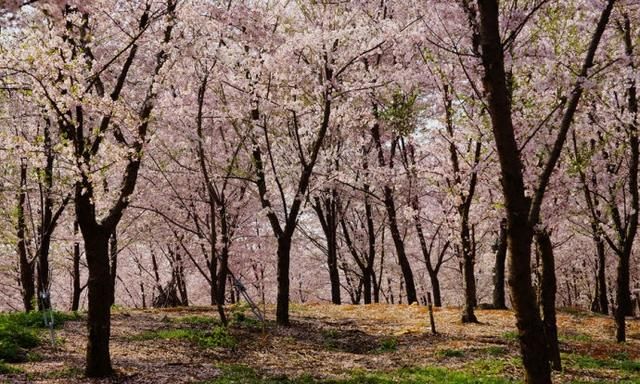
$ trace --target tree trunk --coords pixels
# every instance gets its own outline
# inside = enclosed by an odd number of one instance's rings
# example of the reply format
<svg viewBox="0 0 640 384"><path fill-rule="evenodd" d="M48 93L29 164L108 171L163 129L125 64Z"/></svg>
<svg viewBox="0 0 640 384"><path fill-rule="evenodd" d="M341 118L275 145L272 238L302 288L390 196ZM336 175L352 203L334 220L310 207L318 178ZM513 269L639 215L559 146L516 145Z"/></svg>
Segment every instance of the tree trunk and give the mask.
<svg viewBox="0 0 640 384"><path fill-rule="evenodd" d="M340 283L337 252L337 229L338 223L337 196L336 189L331 189L330 195L326 195L322 198L316 197L314 202L313 207L316 212L326 239L327 249L327 264L331 289L331 293L332 303L337 305L341 304L340 289Z"/></svg>
<svg viewBox="0 0 640 384"><path fill-rule="evenodd" d="M393 197L393 193L390 187L385 186L384 191L385 197L384 201L388 216L390 230L394 244L404 280L408 305L417 301L417 296L413 274L406 252L403 239L399 229L396 214L395 202Z"/></svg>
<svg viewBox="0 0 640 384"><path fill-rule="evenodd" d="M184 271L184 267L182 257L178 248L176 247L175 257L177 281L178 290L180 295L180 300L183 306L188 306L189 302L187 288ZM143 294L144 294L144 290L142 290ZM143 296L143 302L144 300L144 295Z"/></svg>
<svg viewBox="0 0 640 384"><path fill-rule="evenodd" d="M221 253L219 269L217 273L217 283L216 292L217 294L216 299L216 303L222 306L225 304L225 299L226 287L228 275L228 269L229 249L227 245L224 245Z"/></svg>
<svg viewBox="0 0 640 384"><path fill-rule="evenodd" d="M480 38L482 49L482 61L485 72L483 82L487 97L488 108L502 173L501 183L507 212L509 247L509 283L519 336L520 346L525 372L525 381L529 384L551 384L551 374L547 354L544 329L536 303L536 298L531 279L531 259L532 229L528 221L530 203L525 194L522 165L511 119L511 108L504 67L504 55L499 26L499 9L497 0L478 1L480 25Z"/></svg>
<svg viewBox="0 0 640 384"><path fill-rule="evenodd" d="M73 250L73 287L72 298L71 311L78 311L79 307L80 297L82 291L80 277L80 245L79 241L75 240ZM78 222L74 220L74 239L77 239L78 229Z"/></svg>
<svg viewBox="0 0 640 384"><path fill-rule="evenodd" d="M52 195L53 175L54 157L51 139L50 128L50 121L46 119L43 133L44 135L44 150L46 157L46 165L44 169L40 170L44 179L40 181L41 200L43 204L43 210L42 221L39 227L39 241L37 249L38 267L38 293L39 297L38 304L40 310L47 310L51 308L50 288L49 273L49 258L51 238L53 232L57 221L57 217L54 220ZM66 204L65 201L60 209L63 209ZM59 217L59 212L55 215Z"/></svg>
<svg viewBox="0 0 640 384"><path fill-rule="evenodd" d="M371 204L369 200L369 196L365 195L364 199L365 207L365 213L367 228L367 242L368 246L367 255L367 267L364 273L364 300L365 304L370 304L372 301L372 289L377 292L376 285L376 278L374 270L375 254L376 254L375 247L376 240L375 237L375 231L373 217L373 212ZM365 191L369 192L369 185L365 185ZM374 293L374 301L378 302L375 292Z"/></svg>
<svg viewBox="0 0 640 384"><path fill-rule="evenodd" d="M330 231L329 236L327 240L328 250L327 260L329 271L331 290L332 303L337 305L341 304L340 286L340 282L338 266L337 255L337 232L334 225L334 229Z"/></svg>
<svg viewBox="0 0 640 384"><path fill-rule="evenodd" d="M276 319L277 324L285 326L289 326L289 303L290 281L289 277L290 259L291 237L283 236L278 239L277 256L277 275L278 291L277 296Z"/></svg>
<svg viewBox="0 0 640 384"><path fill-rule="evenodd" d="M507 253L507 224L506 219L502 219L500 223L500 228L498 237L494 248L496 255L493 280L494 281L493 300L493 309L506 309L505 290L505 268Z"/></svg>
<svg viewBox="0 0 640 384"><path fill-rule="evenodd" d="M604 314L609 314L607 295L606 266L605 241L599 236L593 240L596 245L597 264L596 285L596 290L594 300L592 304L592 311Z"/></svg>
<svg viewBox="0 0 640 384"><path fill-rule="evenodd" d="M111 294L110 301L111 305L115 305L115 295L116 285L117 271L118 251L118 247L117 232L115 228L110 237L109 242L110 265L111 287Z"/></svg>
<svg viewBox="0 0 640 384"><path fill-rule="evenodd" d="M542 265L541 292L541 301L543 316L543 321L545 329L545 333L550 361L553 369L557 371L561 371L561 361L559 348L555 306L556 300L557 285L555 274L555 263L552 244L549 233L546 229L536 232L535 238L538 252Z"/></svg>
<svg viewBox="0 0 640 384"><path fill-rule="evenodd" d="M88 340L86 356L86 376L91 377L104 377L112 374L109 346L110 332L110 314L112 291L113 286L111 281L108 248L109 250L109 232L100 226L91 230L83 230L83 236L85 240L85 252L89 268L88 292L89 297L88 320Z"/></svg>
<svg viewBox="0 0 640 384"><path fill-rule="evenodd" d="M468 224L463 217L462 232L461 230L462 248L462 268L463 280L464 302L462 315L461 319L463 323L477 323L478 321L474 312L474 308L476 305L476 289L474 269L474 246L473 241L471 238Z"/></svg>
<svg viewBox="0 0 640 384"><path fill-rule="evenodd" d="M429 271L429 273L433 294L433 303L435 307L441 307L442 305L441 296L440 281L439 283L438 273L435 271Z"/></svg>
<svg viewBox="0 0 640 384"><path fill-rule="evenodd" d="M34 310L35 287L34 276L34 267L33 262L29 260L27 249L26 232L25 205L26 199L27 165L22 159L20 170L20 188L17 194L17 222L16 226L17 242L17 252L19 257L20 277L20 281L22 288L22 296L24 308L26 312Z"/></svg>
<svg viewBox="0 0 640 384"><path fill-rule="evenodd" d="M637 233L640 204L638 175L640 158L640 145L638 135L637 121L638 105L635 78L629 79L630 84L627 90L627 103L629 111L633 118L632 122L626 127L629 143L630 154L628 158L629 164L628 189L631 196L630 211L624 229L620 229L619 261L617 271L616 304L615 316L616 330L616 341L621 342L626 341L625 316L630 315L632 311L630 285L630 262L634 241ZM633 60L633 41L630 20L627 14L624 14L624 30L625 54L631 59L628 65L630 71L636 70Z"/></svg>
<svg viewBox="0 0 640 384"><path fill-rule="evenodd" d="M38 262L37 266L38 274L38 279L37 290L39 294L38 306L41 311L50 309L51 307L49 269L49 261L50 235L47 231L43 231L41 235L40 243L38 251Z"/></svg>
<svg viewBox="0 0 640 384"><path fill-rule="evenodd" d="M626 253L619 255L619 260L617 268L616 291L616 306L614 314L616 329L616 340L619 342L626 342L626 333L625 316L631 312L630 288L630 252Z"/></svg>
<svg viewBox="0 0 640 384"><path fill-rule="evenodd" d="M363 281L363 292L364 304L371 304L372 300L371 289L372 291L372 279L370 271L366 270L365 272L364 270Z"/></svg>

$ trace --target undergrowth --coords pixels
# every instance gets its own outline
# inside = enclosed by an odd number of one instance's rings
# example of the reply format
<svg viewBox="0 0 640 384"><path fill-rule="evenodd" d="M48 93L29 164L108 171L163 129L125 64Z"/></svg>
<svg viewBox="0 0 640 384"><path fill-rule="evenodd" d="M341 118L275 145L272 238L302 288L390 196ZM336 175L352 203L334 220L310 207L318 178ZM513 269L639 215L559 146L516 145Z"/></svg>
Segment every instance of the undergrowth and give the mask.
<svg viewBox="0 0 640 384"><path fill-rule="evenodd" d="M40 335L46 326L44 321L43 314L39 312L19 313L6 313L0 314L0 360L12 363L29 361L29 350L39 345L41 340ZM78 315L74 313L53 312L55 326L59 327L66 321L78 319Z"/></svg>
<svg viewBox="0 0 640 384"><path fill-rule="evenodd" d="M201 383L203 384L256 384L260 383L269 384L389 384L393 383L402 384L434 384L439 383L462 384L508 384L517 382L474 371L454 371L440 367L409 367L386 372L369 372L355 371L350 373L346 378L338 379L319 379L308 375L292 378L284 376L269 377L262 375L249 367L238 365L221 366L221 374L218 378Z"/></svg>
<svg viewBox="0 0 640 384"><path fill-rule="evenodd" d="M205 348L215 348L219 347L226 348L231 348L236 345L236 341L226 328L221 326L216 326L208 330L194 329L168 329L148 331L141 333L133 338L137 340L183 340L191 342Z"/></svg>

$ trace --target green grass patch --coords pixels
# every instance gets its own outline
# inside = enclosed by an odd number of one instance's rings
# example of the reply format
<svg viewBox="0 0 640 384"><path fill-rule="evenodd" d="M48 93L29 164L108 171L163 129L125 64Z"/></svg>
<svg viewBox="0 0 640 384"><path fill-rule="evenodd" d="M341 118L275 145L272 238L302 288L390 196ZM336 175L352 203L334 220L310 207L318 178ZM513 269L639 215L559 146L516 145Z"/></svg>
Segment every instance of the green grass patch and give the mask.
<svg viewBox="0 0 640 384"><path fill-rule="evenodd" d="M463 350L451 349L441 349L436 352L437 357L444 357L448 358L453 357L464 357L465 353Z"/></svg>
<svg viewBox="0 0 640 384"><path fill-rule="evenodd" d="M564 313L575 316L576 317L582 318L589 317L593 317L597 315L596 313L585 310L581 308L575 307L562 307L557 310L557 312Z"/></svg>
<svg viewBox="0 0 640 384"><path fill-rule="evenodd" d="M327 349L331 350L335 350L340 345L339 340L340 336L340 332L336 329L331 328L321 330L322 340L323 346Z"/></svg>
<svg viewBox="0 0 640 384"><path fill-rule="evenodd" d="M220 325L220 321L215 318L207 316L199 316L193 315L195 316L190 316L178 317L173 321L183 324L187 324L193 326L213 326Z"/></svg>
<svg viewBox="0 0 640 384"><path fill-rule="evenodd" d="M44 378L45 379L53 380L60 379L66 379L82 377L84 376L84 370L78 367L65 367L56 370L52 370L45 373L40 379Z"/></svg>
<svg viewBox="0 0 640 384"><path fill-rule="evenodd" d="M629 373L638 374L640 373L640 360L629 359L628 355L624 354L619 354L606 359L598 359L591 356L573 354L565 356L565 359L569 365L582 369L590 369L594 370L601 369L611 369Z"/></svg>
<svg viewBox="0 0 640 384"><path fill-rule="evenodd" d="M44 320L43 314L39 312L20 313L16 312L14 313L6 313L0 314L0 359L9 362L23 362L29 360L29 350L40 344L40 335L46 327ZM54 325L58 327L70 320L76 320L80 317L75 313L53 312Z"/></svg>
<svg viewBox="0 0 640 384"><path fill-rule="evenodd" d="M561 341L570 341L585 342L589 342L593 341L593 340L592 336L587 334L581 333L576 333L570 332L572 333L561 333L558 338Z"/></svg>
<svg viewBox="0 0 640 384"><path fill-rule="evenodd" d="M20 373L23 371L22 370L18 368L1 361L0 362L0 375L5 374L15 374Z"/></svg>
<svg viewBox="0 0 640 384"><path fill-rule="evenodd" d="M515 361L509 358L505 359L488 358L475 360L465 364L463 371L469 374L493 377L503 377L505 374L505 370L507 362L511 365L520 365L519 360Z"/></svg>
<svg viewBox="0 0 640 384"><path fill-rule="evenodd" d="M502 356L507 354L508 353L508 349L504 347L500 346L490 346L483 350L485 352L489 355L492 356Z"/></svg>
<svg viewBox="0 0 640 384"><path fill-rule="evenodd" d="M388 352L396 351L398 347L398 339L395 337L385 337L380 341L380 345L377 349L377 351L381 353Z"/></svg>
<svg viewBox="0 0 640 384"><path fill-rule="evenodd" d="M509 331L502 334L502 338L509 341L518 341L518 332L516 331Z"/></svg>
<svg viewBox="0 0 640 384"><path fill-rule="evenodd" d="M44 315L40 312L33 311L28 313L22 312L0 313L0 325L5 324L13 324L30 328L48 328L44 321ZM53 312L54 324L57 328L61 326L67 321L81 320L80 315L76 312Z"/></svg>
<svg viewBox="0 0 640 384"><path fill-rule="evenodd" d="M209 330L191 329L171 329L148 331L141 333L133 338L137 340L183 340L191 342L205 348L215 348L219 347L226 348L230 348L236 346L236 340L230 335L225 327L220 326L216 326Z"/></svg>
<svg viewBox="0 0 640 384"><path fill-rule="evenodd" d="M439 383L462 384L507 384L516 382L492 376L482 372L453 371L449 369L439 367L405 368L387 372L354 372L346 379L317 379L310 376L305 376L294 378L289 378L284 376L274 377L265 377L249 367L237 365L221 367L222 372L221 376L213 380L204 383L209 384L256 384L260 383L267 384L393 384L434 384Z"/></svg>
<svg viewBox="0 0 640 384"><path fill-rule="evenodd" d="M250 317L246 316L243 312L233 312L232 317L230 321L230 326L237 326L251 328L261 328L262 324L260 320Z"/></svg>

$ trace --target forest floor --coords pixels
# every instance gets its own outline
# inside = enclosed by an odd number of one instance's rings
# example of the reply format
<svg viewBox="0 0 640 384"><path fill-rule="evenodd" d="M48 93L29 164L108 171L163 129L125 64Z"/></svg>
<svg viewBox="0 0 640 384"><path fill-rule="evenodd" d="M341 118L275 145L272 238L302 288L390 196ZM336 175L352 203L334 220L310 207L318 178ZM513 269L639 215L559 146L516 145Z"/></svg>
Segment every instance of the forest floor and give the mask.
<svg viewBox="0 0 640 384"><path fill-rule="evenodd" d="M113 312L111 350L116 376L102 381L85 379L82 371L86 339L86 329L83 319L68 321L56 332L57 344L56 349L44 342L29 353L31 361L18 364L2 363L4 374L0 374L0 383L196 383L208 384L239 383L282 383L297 384L336 383L518 383L522 376L513 316L509 311L477 310L478 324L462 325L459 320L459 308L435 309L435 319L438 335L430 334L427 309L417 306L376 304L364 306L336 305L291 305L292 327L276 327L270 319L264 329L245 307L229 308L233 324L227 329L219 327L213 308L202 307L150 310L117 309ZM611 318L574 310L559 312L558 320L564 370L554 373L554 383L640 383L640 320L629 320L628 343L620 345L612 341L614 332Z"/></svg>

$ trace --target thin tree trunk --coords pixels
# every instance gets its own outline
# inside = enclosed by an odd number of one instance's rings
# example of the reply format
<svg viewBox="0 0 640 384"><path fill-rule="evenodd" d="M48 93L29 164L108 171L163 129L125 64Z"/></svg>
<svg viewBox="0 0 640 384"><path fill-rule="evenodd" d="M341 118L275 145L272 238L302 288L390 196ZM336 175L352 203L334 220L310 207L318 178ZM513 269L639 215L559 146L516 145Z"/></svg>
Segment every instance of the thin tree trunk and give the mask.
<svg viewBox="0 0 640 384"><path fill-rule="evenodd" d="M480 142L476 140L473 166L469 183L468 190L464 191L463 186L457 148L455 142L452 102L449 90L449 85L443 87L444 98L446 129L449 136L449 152L451 165L453 176L453 184L457 190L459 196L460 202L456 207L460 221L460 241L462 248L461 256L462 262L462 276L464 299L463 309L461 319L463 323L477 323L478 321L474 312L474 308L477 303L477 296L474 270L475 260L475 240L472 235L471 226L469 222L469 213L475 192L477 181L477 172L475 169L480 160L481 146Z"/></svg>
<svg viewBox="0 0 640 384"><path fill-rule="evenodd" d="M50 121L46 119L44 129L44 151L46 158L46 167L42 170L43 178L40 182L41 199L43 212L42 217L42 221L39 227L39 243L37 248L38 268L38 293L39 297L38 304L40 310L46 310L51 308L49 258L51 238L57 222L57 220L67 203L68 199L64 200L58 212L54 215L52 194L53 178L54 157L50 129Z"/></svg>
<svg viewBox="0 0 640 384"><path fill-rule="evenodd" d="M225 303L225 299L226 287L228 275L228 267L229 251L228 246L224 245L220 257L220 264L219 269L217 274L216 301L217 304L223 306Z"/></svg>
<svg viewBox="0 0 640 384"><path fill-rule="evenodd" d="M604 314L609 314L607 295L606 266L605 241L599 236L593 239L596 245L597 268L596 281L596 292L592 306L592 311Z"/></svg>
<svg viewBox="0 0 640 384"><path fill-rule="evenodd" d="M506 219L501 219L498 237L496 240L495 249L496 254L493 281L494 279L493 302L493 309L506 309L505 290L505 271L507 252L507 224Z"/></svg>
<svg viewBox="0 0 640 384"><path fill-rule="evenodd" d="M80 250L80 244L77 239L79 227L76 219L73 226L74 240L75 238L73 249L73 285L72 300L71 311L78 311L79 307L80 298L82 289L81 287L80 274L80 259L81 255Z"/></svg>
<svg viewBox="0 0 640 384"><path fill-rule="evenodd" d="M430 279L434 298L433 303L435 307L441 307L442 305L440 284L437 272L433 271L435 272L429 272Z"/></svg>
<svg viewBox="0 0 640 384"><path fill-rule="evenodd" d="M49 253L50 245L50 234L44 231L41 235L40 243L38 251L38 258L37 269L38 273L37 286L37 290L39 294L38 306L40 310L47 310L51 308L50 287Z"/></svg>
<svg viewBox="0 0 640 384"><path fill-rule="evenodd" d="M463 219L461 238L462 240L462 269L463 279L464 301L462 316L462 323L477 323L478 321L474 312L474 308L476 305L476 289L474 269L474 245L469 232L468 223Z"/></svg>
<svg viewBox="0 0 640 384"><path fill-rule="evenodd" d="M19 257L20 277L20 281L22 288L22 292L23 305L26 312L34 310L35 289L34 274L34 267L33 262L29 260L27 249L25 211L27 172L27 165L22 159L20 169L20 186L17 195L17 222L16 226L17 242L17 252Z"/></svg>
<svg viewBox="0 0 640 384"><path fill-rule="evenodd" d="M327 240L328 244L328 250L327 261L329 272L330 281L331 289L331 293L332 303L337 305L341 304L340 280L339 275L337 255L337 233L334 225L334 229L330 230L329 237L331 238Z"/></svg>
<svg viewBox="0 0 640 384"><path fill-rule="evenodd" d="M406 252L403 239L399 229L396 214L395 202L390 188L385 186L385 207L387 211L389 222L389 227L397 254L398 261L400 265L405 284L407 299L409 304L417 302L417 296L413 274Z"/></svg>
<svg viewBox="0 0 640 384"><path fill-rule="evenodd" d="M561 371L561 361L559 348L555 309L557 286L555 274L555 263L552 244L549 234L547 230L536 231L535 237L538 252L542 265L541 292L541 301L543 316L543 321L545 329L545 333L550 361L554 370Z"/></svg>
<svg viewBox="0 0 640 384"><path fill-rule="evenodd" d="M372 301L372 290L376 291L376 285L374 268L375 254L376 254L375 245L376 241L372 207L367 194L364 198L365 208L365 213L367 229L367 242L368 246L367 255L367 266L364 272L364 303L369 305ZM365 192L368 192L369 186L365 184ZM375 292L374 293L374 301L378 302Z"/></svg>
<svg viewBox="0 0 640 384"><path fill-rule="evenodd" d="M175 256L175 260L177 271L176 269L178 291L180 295L180 300L183 306L188 306L189 302L186 282L185 278L183 260L178 247L176 247ZM144 290L142 290L143 294L143 302L144 300Z"/></svg>
<svg viewBox="0 0 640 384"><path fill-rule="evenodd" d="M318 217L326 239L327 249L327 264L331 289L332 304L341 304L340 289L340 283L337 252L337 224L338 226L337 195L336 190L332 189L329 196L324 196L322 199L316 196L313 207Z"/></svg>

